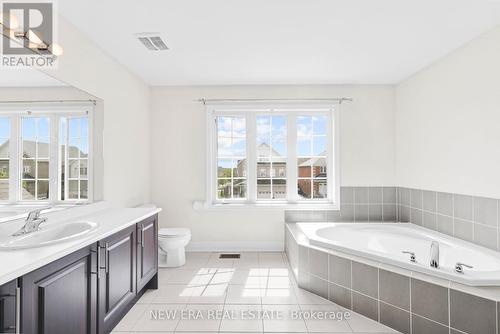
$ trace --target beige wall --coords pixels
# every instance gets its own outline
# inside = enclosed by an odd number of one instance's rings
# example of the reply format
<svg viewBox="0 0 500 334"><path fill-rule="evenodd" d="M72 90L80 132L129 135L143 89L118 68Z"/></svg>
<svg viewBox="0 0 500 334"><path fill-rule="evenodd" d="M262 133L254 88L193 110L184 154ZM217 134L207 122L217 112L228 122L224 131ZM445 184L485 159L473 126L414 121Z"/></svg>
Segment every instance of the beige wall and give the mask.
<svg viewBox="0 0 500 334"><path fill-rule="evenodd" d="M191 228L193 237L191 247L201 249L217 244L219 248L232 249L280 249L283 239L283 210L212 211L192 209L193 201L204 200L205 192L205 145L206 139L205 108L201 103L193 101L201 97L208 98L303 98L348 96L354 99L354 103L344 103L341 108L341 184L348 186L373 185L394 185L394 132L393 87L389 86L216 86L212 87L157 87L152 89L152 115L151 122L152 154L152 200L164 209L159 223L163 226L181 226Z"/></svg>
<svg viewBox="0 0 500 334"><path fill-rule="evenodd" d="M150 88L139 78L130 72L123 66L109 56L72 25L63 18L59 16L58 27L60 44L64 46L64 54L60 59L58 69L46 72L53 77L70 85L83 90L101 99L103 110L103 151L104 163L102 179L97 181L97 187L101 186L105 199L117 205L131 206L150 201L150 137L149 133L150 123Z"/></svg>
<svg viewBox="0 0 500 334"><path fill-rule="evenodd" d="M473 41L398 85L396 92L396 163L397 183L401 186L500 198L500 26L490 32Z"/></svg>

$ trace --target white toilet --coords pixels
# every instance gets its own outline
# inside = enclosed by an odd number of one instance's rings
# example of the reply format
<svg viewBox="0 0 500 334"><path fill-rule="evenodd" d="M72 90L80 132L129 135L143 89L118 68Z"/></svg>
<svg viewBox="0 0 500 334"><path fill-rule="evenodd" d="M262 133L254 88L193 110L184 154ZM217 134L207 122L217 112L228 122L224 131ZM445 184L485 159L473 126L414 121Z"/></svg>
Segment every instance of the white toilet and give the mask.
<svg viewBox="0 0 500 334"><path fill-rule="evenodd" d="M185 264L185 248L191 239L191 231L187 228L161 228L158 232L159 260L159 267L178 267Z"/></svg>

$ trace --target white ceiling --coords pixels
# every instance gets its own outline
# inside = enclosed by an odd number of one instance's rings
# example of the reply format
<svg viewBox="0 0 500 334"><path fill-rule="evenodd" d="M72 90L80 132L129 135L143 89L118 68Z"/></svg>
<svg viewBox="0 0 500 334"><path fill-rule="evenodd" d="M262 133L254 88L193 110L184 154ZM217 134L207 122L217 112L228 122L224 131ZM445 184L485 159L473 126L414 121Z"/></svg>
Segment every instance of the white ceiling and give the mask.
<svg viewBox="0 0 500 334"><path fill-rule="evenodd" d="M33 69L0 69L0 87L53 87L66 86L66 84L59 81L37 70Z"/></svg>
<svg viewBox="0 0 500 334"><path fill-rule="evenodd" d="M500 23L500 0L230 0L145 0L141 1L107 0L65 0L59 2L59 11L112 56L152 85L256 84L322 84L329 83L388 84L396 83ZM162 52L147 51L133 36L139 32L160 32L171 50Z"/></svg>

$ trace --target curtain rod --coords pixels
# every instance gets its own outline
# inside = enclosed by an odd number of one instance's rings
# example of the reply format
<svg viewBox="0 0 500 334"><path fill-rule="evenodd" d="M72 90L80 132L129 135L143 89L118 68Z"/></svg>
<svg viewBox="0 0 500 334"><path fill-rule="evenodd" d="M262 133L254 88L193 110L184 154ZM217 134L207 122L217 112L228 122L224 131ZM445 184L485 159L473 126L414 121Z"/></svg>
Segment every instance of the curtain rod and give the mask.
<svg viewBox="0 0 500 334"><path fill-rule="evenodd" d="M194 101L200 102L207 105L207 102L314 102L337 102L340 104L344 102L352 102L354 99L346 97L342 97L340 98L315 98L293 99L264 99L260 98L250 99L212 99L200 98Z"/></svg>
<svg viewBox="0 0 500 334"><path fill-rule="evenodd" d="M86 100L88 99L79 100L75 99L76 100L45 100L41 101L41 100L26 101L18 100L5 101L0 101L0 104L20 104L39 103L80 103L84 102L91 103L96 106L96 100L90 99Z"/></svg>

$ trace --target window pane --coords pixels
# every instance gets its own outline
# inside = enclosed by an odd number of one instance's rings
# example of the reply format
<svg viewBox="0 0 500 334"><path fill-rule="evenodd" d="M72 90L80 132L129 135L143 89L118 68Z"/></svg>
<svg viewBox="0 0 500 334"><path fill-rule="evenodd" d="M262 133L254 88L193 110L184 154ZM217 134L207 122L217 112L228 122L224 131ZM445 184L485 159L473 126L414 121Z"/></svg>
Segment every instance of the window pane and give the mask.
<svg viewBox="0 0 500 334"><path fill-rule="evenodd" d="M37 174L39 179L48 179L49 177L49 162L47 161L38 161L37 166Z"/></svg>
<svg viewBox="0 0 500 334"><path fill-rule="evenodd" d="M313 185L314 193L313 191L314 198L327 198L327 181L325 180L315 180L313 181Z"/></svg>
<svg viewBox="0 0 500 334"><path fill-rule="evenodd" d="M36 156L36 142L32 140L23 140L23 157L26 158L35 158Z"/></svg>
<svg viewBox="0 0 500 334"><path fill-rule="evenodd" d="M231 136L231 117L217 117L217 128L218 132L217 133L218 137L226 137L230 138Z"/></svg>
<svg viewBox="0 0 500 334"><path fill-rule="evenodd" d="M25 160L27 159L23 160L23 179L34 179L36 175L36 160Z"/></svg>
<svg viewBox="0 0 500 334"><path fill-rule="evenodd" d="M246 196L246 180L244 179L234 179L233 184L233 198L245 198Z"/></svg>
<svg viewBox="0 0 500 334"><path fill-rule="evenodd" d="M49 181L37 181L37 200L47 200L49 197Z"/></svg>
<svg viewBox="0 0 500 334"><path fill-rule="evenodd" d="M8 200L9 198L9 181L7 180L1 179L0 182L0 200Z"/></svg>
<svg viewBox="0 0 500 334"><path fill-rule="evenodd" d="M287 154L286 140L272 138L272 156L275 157L280 157L285 158Z"/></svg>
<svg viewBox="0 0 500 334"><path fill-rule="evenodd" d="M83 158L87 158L88 156L89 149L88 148L88 139L86 138L81 138L80 141L80 157Z"/></svg>
<svg viewBox="0 0 500 334"><path fill-rule="evenodd" d="M0 158L9 158L9 141L8 137L0 137Z"/></svg>
<svg viewBox="0 0 500 334"><path fill-rule="evenodd" d="M299 158L298 161L298 177L302 177L300 178L306 177L310 177L312 176L311 171L312 159L310 158Z"/></svg>
<svg viewBox="0 0 500 334"><path fill-rule="evenodd" d="M39 155L36 157L41 158L45 158L45 159L49 158L49 142L47 138L41 138L37 145L38 149L37 154Z"/></svg>
<svg viewBox="0 0 500 334"><path fill-rule="evenodd" d="M326 158L314 158L312 170L313 170L313 176L317 178L318 177L322 178L326 178L327 177L327 173Z"/></svg>
<svg viewBox="0 0 500 334"><path fill-rule="evenodd" d="M6 117L1 117L0 120L0 138L10 138L10 119Z"/></svg>
<svg viewBox="0 0 500 334"><path fill-rule="evenodd" d="M8 179L9 177L9 160L0 160L0 179Z"/></svg>
<svg viewBox="0 0 500 334"><path fill-rule="evenodd" d="M38 130L37 137L40 138L48 138L49 136L49 118L43 117L37 119L38 121Z"/></svg>
<svg viewBox="0 0 500 334"><path fill-rule="evenodd" d="M297 136L300 137L306 136L310 136L313 134L312 131L312 117L308 116L301 116L297 117Z"/></svg>
<svg viewBox="0 0 500 334"><path fill-rule="evenodd" d="M273 176L278 178L282 178L286 177L286 162L274 161L273 159L272 169L273 167Z"/></svg>
<svg viewBox="0 0 500 334"><path fill-rule="evenodd" d="M258 179L257 182L257 198L260 199L271 199L271 179Z"/></svg>
<svg viewBox="0 0 500 334"><path fill-rule="evenodd" d="M71 138L69 141L68 152L69 158L79 158L79 146L80 140L76 138Z"/></svg>
<svg viewBox="0 0 500 334"><path fill-rule="evenodd" d="M270 178L271 176L271 174L270 170L271 166L270 160L269 162L262 161L264 162L258 162L257 165L257 178Z"/></svg>
<svg viewBox="0 0 500 334"><path fill-rule="evenodd" d="M327 131L327 117L323 116L314 116L313 119L313 131L315 135L326 135Z"/></svg>
<svg viewBox="0 0 500 334"><path fill-rule="evenodd" d="M246 172L247 164L246 159L241 159L243 160L234 160L233 171L233 177L246 177Z"/></svg>
<svg viewBox="0 0 500 334"><path fill-rule="evenodd" d="M233 124L232 125L232 131L233 137L241 137L245 138L246 136L246 123L244 118L233 117L232 120Z"/></svg>
<svg viewBox="0 0 500 334"><path fill-rule="evenodd" d="M83 179L87 179L88 177L88 161L86 160L80 160L80 178Z"/></svg>
<svg viewBox="0 0 500 334"><path fill-rule="evenodd" d="M221 178L231 178L232 160L224 159L219 159L218 162L218 177Z"/></svg>
<svg viewBox="0 0 500 334"><path fill-rule="evenodd" d="M310 199L311 197L311 186L312 180L310 179L299 179L297 184L298 186L298 195L302 198L306 199Z"/></svg>
<svg viewBox="0 0 500 334"><path fill-rule="evenodd" d="M80 182L80 199L87 199L88 197L88 181L84 180L83 180L81 181Z"/></svg>
<svg viewBox="0 0 500 334"><path fill-rule="evenodd" d="M218 195L218 198L223 199L230 199L231 197L231 179L219 179L218 182L218 187L217 191Z"/></svg>
<svg viewBox="0 0 500 334"><path fill-rule="evenodd" d="M79 160L75 159L69 159L68 162L68 177L71 179L78 179L79 175Z"/></svg>
<svg viewBox="0 0 500 334"><path fill-rule="evenodd" d="M70 139L71 138L80 138L79 123L79 119L69 119L69 128L68 130Z"/></svg>
<svg viewBox="0 0 500 334"><path fill-rule="evenodd" d="M81 118L80 121L80 125L81 137L86 138L89 136L88 125L88 118Z"/></svg>
<svg viewBox="0 0 500 334"><path fill-rule="evenodd" d="M36 118L23 118L22 121L22 136L24 139L34 141L36 138Z"/></svg>
<svg viewBox="0 0 500 334"><path fill-rule="evenodd" d="M298 137L297 141L297 154L299 157L302 156L311 156L312 154L312 137Z"/></svg>
<svg viewBox="0 0 500 334"><path fill-rule="evenodd" d="M314 136L313 139L313 155L318 156L326 156L326 136Z"/></svg>
<svg viewBox="0 0 500 334"><path fill-rule="evenodd" d="M72 180L68 181L68 198L71 199L78 199L78 182L80 181L75 180Z"/></svg>
<svg viewBox="0 0 500 334"><path fill-rule="evenodd" d="M35 181L22 181L22 191L21 198L24 200L34 200L35 198Z"/></svg>
<svg viewBox="0 0 500 334"><path fill-rule="evenodd" d="M271 121L269 116L258 116L256 120L257 124L257 147L259 147L263 144L267 145L265 147L269 146L270 142L271 131L271 125L270 123Z"/></svg>
<svg viewBox="0 0 500 334"><path fill-rule="evenodd" d="M286 179L273 179L272 182L273 194L273 198L276 199L285 199L286 197Z"/></svg>

